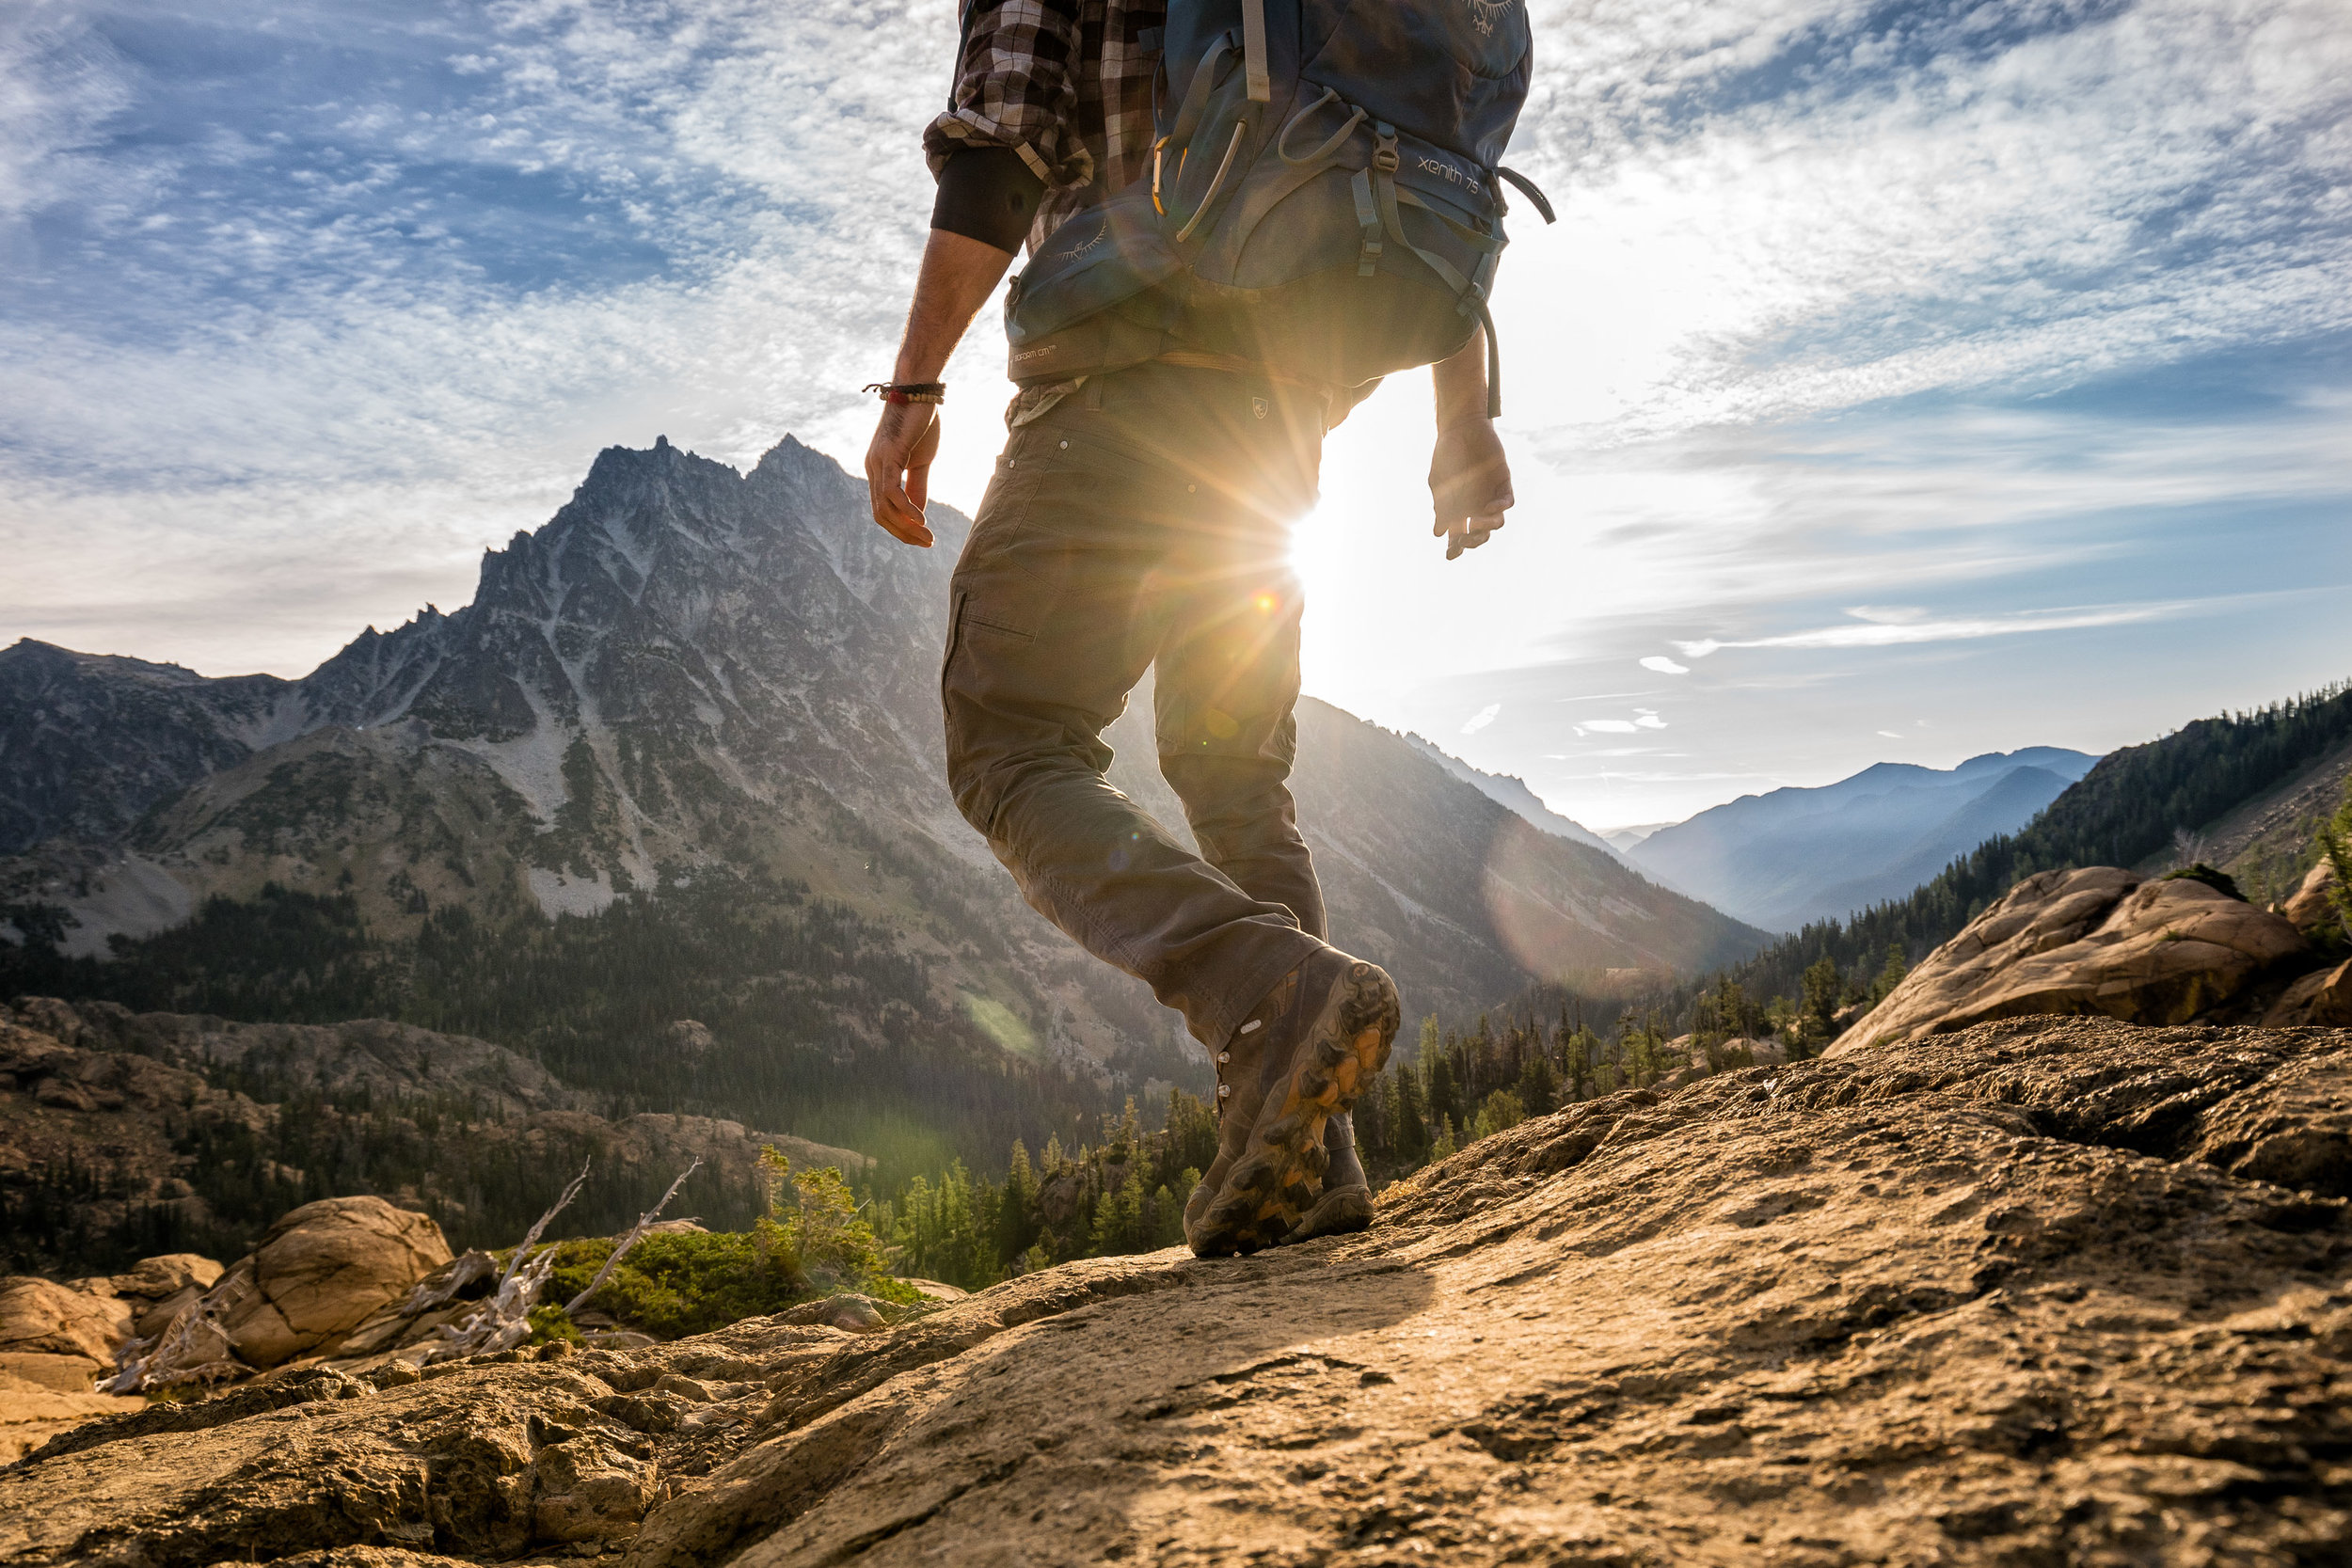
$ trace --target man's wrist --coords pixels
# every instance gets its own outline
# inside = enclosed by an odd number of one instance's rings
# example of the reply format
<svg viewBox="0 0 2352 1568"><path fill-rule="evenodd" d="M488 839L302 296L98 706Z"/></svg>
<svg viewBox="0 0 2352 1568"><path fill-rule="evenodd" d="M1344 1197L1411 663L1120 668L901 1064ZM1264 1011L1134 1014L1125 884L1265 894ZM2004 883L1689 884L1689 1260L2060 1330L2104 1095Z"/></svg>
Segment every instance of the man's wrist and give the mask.
<svg viewBox="0 0 2352 1568"><path fill-rule="evenodd" d="M883 384L868 384L861 390L877 393L883 403L896 404L937 404L945 403L946 388L944 382L930 381L926 382L898 382Z"/></svg>

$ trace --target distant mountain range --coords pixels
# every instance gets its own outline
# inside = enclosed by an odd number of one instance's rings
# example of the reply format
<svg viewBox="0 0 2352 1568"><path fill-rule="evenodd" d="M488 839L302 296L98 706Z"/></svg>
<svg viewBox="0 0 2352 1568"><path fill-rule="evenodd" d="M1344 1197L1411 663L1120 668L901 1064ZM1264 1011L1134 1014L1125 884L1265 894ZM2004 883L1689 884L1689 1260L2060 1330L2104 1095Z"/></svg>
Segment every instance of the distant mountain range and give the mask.
<svg viewBox="0 0 2352 1568"><path fill-rule="evenodd" d="M935 506L936 549L900 547L870 524L862 481L788 437L746 474L669 446L607 450L552 521L485 555L474 602L382 633L371 628L307 676L208 678L183 669L22 641L0 653L0 936L102 957L120 938L153 977L165 938L214 895L246 903L283 890L350 901L370 942L424 942L454 911L495 931L567 913L575 949L635 906L747 877L769 890L718 897L730 920L744 898L775 899L808 942L693 939L721 1051L789 1059L759 1083L798 1082L901 1037L947 1037L1081 1075L1194 1054L1141 987L1093 963L1026 909L946 791L935 684L950 571L969 521ZM1501 1002L1534 978L1631 984L1710 968L1756 949L1764 935L1637 874L1572 823L1537 821L1392 734L1311 700L1303 705L1295 794L1331 902L1335 940L1391 965L1413 1011L1460 1016ZM523 998L510 986L511 1012L436 1013L431 1021L518 1044L629 1055L632 1085L658 1069L660 1018L626 1019L620 996ZM1182 813L1157 774L1142 695L1112 732L1118 782L1182 833ZM426 952L372 962L371 995L420 996ZM298 997L307 950L294 942L266 995ZM183 989L122 998L142 1006L215 1006L207 992ZM846 948L809 923L833 907L861 925ZM792 1041L763 997L778 988L794 998ZM460 961L467 944L442 934L439 963ZM752 1105L739 1114L787 1126L783 1112ZM853 1127L793 1128L850 1143ZM114 965L76 973L102 990Z"/></svg>
<svg viewBox="0 0 2352 1568"><path fill-rule="evenodd" d="M1734 800L1623 845L1624 857L1652 877L1754 925L1782 932L1907 895L1962 854L1995 835L2018 831L2093 767L2096 757L2063 748L2035 747L1979 755L1946 771L1896 762L1877 764L1830 786L1784 788Z"/></svg>

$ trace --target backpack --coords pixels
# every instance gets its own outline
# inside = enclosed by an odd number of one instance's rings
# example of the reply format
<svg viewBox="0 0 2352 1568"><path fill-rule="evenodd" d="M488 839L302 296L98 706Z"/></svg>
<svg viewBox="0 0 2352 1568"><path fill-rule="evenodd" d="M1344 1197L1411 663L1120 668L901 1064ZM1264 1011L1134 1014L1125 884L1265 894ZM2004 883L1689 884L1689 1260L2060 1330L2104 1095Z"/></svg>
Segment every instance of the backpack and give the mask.
<svg viewBox="0 0 2352 1568"><path fill-rule="evenodd" d="M1549 223L1554 215L1540 190L1499 164L1527 93L1532 42L1523 0L1169 0L1154 96L1154 144L1150 167L1133 184L1061 224L1015 279L1007 303L1010 378L1025 385L1114 370L1178 349L1227 356L1335 388L1363 388L1389 372L1449 358L1486 325L1490 417L1500 414L1500 364L1487 301L1504 238L1502 179L1522 191Z"/></svg>

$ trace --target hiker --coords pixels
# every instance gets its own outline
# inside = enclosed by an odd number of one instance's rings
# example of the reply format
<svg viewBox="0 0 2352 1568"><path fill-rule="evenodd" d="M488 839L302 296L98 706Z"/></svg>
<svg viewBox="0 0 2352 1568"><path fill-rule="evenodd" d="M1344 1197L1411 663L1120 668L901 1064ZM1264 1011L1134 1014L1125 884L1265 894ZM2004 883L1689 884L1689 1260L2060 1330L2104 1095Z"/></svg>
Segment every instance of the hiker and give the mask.
<svg viewBox="0 0 2352 1568"><path fill-rule="evenodd" d="M1526 90L1527 24L1518 0L1390 0L1388 25L1334 33L1319 0L967 0L950 104L924 135L937 196L911 311L866 466L875 522L908 545L931 546L924 510L949 356L1025 242L1033 255L1008 312L1014 382L1008 440L954 572L942 684L949 778L958 804L1039 911L1096 957L1145 980L1215 1057L1220 1147L1184 1209L1185 1238L1199 1256L1236 1253L1369 1226L1373 1205L1347 1112L1391 1050L1401 1004L1386 972L1328 944L1324 901L1285 782L1295 758L1301 594L1287 560L1291 525L1315 503L1323 436L1388 371L1434 362L1438 436L1428 482L1448 560L1486 541L1514 499L1494 418L1492 330L1484 304L1502 243L1496 164ZM1100 736L1153 668L1156 747L1201 850L1194 855L1104 777L1112 755Z"/></svg>

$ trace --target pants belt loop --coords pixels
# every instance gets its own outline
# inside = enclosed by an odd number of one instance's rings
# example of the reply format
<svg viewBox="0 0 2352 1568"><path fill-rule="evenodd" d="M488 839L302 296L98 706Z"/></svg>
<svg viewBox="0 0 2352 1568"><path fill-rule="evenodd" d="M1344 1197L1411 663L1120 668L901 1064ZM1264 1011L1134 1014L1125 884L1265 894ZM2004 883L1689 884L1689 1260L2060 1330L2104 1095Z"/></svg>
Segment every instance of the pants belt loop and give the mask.
<svg viewBox="0 0 2352 1568"><path fill-rule="evenodd" d="M1099 374L1087 376L1083 383L1081 405L1087 411L1099 412L1103 409L1104 399L1104 378Z"/></svg>

